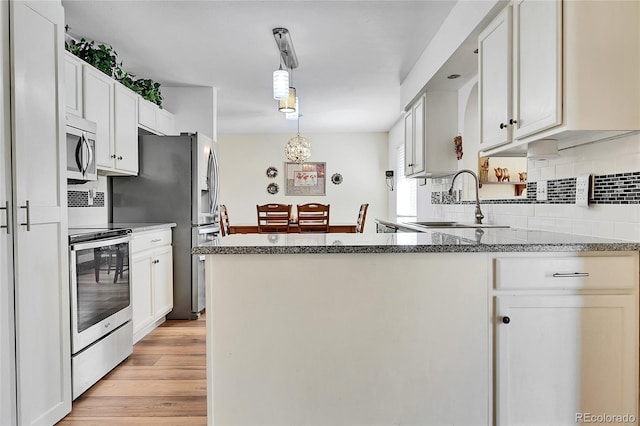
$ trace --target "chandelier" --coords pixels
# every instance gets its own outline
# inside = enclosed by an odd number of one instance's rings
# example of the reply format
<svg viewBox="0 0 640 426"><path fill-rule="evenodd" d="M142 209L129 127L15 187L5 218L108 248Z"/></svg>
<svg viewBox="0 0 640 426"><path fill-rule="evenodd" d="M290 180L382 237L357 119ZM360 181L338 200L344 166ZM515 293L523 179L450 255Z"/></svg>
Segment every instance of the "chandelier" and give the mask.
<svg viewBox="0 0 640 426"><path fill-rule="evenodd" d="M311 145L308 139L300 135L299 126L299 119L300 115L298 115L298 126L297 135L289 139L285 147L285 153L288 160L299 164L305 162L311 155Z"/></svg>

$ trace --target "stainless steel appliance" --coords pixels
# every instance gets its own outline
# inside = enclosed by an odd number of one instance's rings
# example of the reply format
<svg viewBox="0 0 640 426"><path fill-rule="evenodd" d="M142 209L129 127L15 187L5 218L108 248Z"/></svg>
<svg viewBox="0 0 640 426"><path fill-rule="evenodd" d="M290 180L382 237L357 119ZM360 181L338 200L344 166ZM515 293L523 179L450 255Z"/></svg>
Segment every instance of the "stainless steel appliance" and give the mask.
<svg viewBox="0 0 640 426"><path fill-rule="evenodd" d="M67 113L66 119L67 171L68 183L80 183L97 180L96 162L95 159L96 123Z"/></svg>
<svg viewBox="0 0 640 426"><path fill-rule="evenodd" d="M218 198L218 166L213 141L202 133L184 133L178 136L163 136L147 135L139 137L139 175L135 177L112 177L112 223L149 222L173 222L178 225L173 229L174 289L174 308L167 318L176 319L196 319L205 306L204 277L204 260L191 254L192 247L214 238L219 231L217 210Z"/></svg>
<svg viewBox="0 0 640 426"><path fill-rule="evenodd" d="M70 262L70 274L72 366L72 392L74 400L132 353L133 345L131 294L131 282L129 272L130 258L129 243L130 237L128 229L88 228L70 228L69 232Z"/></svg>

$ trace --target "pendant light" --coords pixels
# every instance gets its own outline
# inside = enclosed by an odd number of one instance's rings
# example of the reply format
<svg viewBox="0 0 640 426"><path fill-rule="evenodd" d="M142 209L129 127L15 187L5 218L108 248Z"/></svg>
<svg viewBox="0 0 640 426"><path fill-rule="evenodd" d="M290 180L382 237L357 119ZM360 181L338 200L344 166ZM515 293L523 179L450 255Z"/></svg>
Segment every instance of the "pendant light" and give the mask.
<svg viewBox="0 0 640 426"><path fill-rule="evenodd" d="M288 120L297 120L299 116L299 100L297 96L296 96L294 105L295 111L291 112L285 114L285 118Z"/></svg>
<svg viewBox="0 0 640 426"><path fill-rule="evenodd" d="M299 164L304 162L310 157L311 153L311 145L308 139L304 137L300 136L300 132L299 128L300 120L301 115L298 114L298 126L297 135L289 139L285 147L285 153L288 160Z"/></svg>
<svg viewBox="0 0 640 426"><path fill-rule="evenodd" d="M286 99L289 95L289 72L282 69L282 55L279 55L280 59L280 64L279 69L273 72L273 98L276 100ZM279 38L279 49L282 50L282 34L278 34Z"/></svg>
<svg viewBox="0 0 640 426"><path fill-rule="evenodd" d="M285 113L294 113L296 110L295 106L296 102L296 89L293 87L289 87L289 90L287 98L279 100L279 111Z"/></svg>

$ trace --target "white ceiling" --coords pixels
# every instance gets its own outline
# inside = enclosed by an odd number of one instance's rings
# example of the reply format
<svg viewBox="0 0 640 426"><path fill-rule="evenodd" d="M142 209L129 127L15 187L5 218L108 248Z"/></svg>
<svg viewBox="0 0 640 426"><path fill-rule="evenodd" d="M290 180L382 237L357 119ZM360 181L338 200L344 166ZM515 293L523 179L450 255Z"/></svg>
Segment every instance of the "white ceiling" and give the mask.
<svg viewBox="0 0 640 426"><path fill-rule="evenodd" d="M271 31L276 27L288 27L300 66L293 73L293 81L299 96L303 116L300 120L301 132L387 132L401 116L400 85L455 3L455 0L321 1L202 1L168 0L121 1L63 0L69 34L109 44L116 50L125 70L141 78L150 78L168 86L213 86L218 88L218 133L286 133L296 129L295 121L285 120L272 98L271 77L279 62L279 53Z"/></svg>

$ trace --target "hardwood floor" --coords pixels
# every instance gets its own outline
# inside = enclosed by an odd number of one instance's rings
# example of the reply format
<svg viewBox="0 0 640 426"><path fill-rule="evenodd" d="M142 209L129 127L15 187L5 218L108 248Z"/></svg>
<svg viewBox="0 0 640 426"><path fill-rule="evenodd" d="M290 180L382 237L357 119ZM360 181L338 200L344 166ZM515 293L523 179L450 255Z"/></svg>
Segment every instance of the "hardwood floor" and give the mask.
<svg viewBox="0 0 640 426"><path fill-rule="evenodd" d="M57 424L61 426L80 425L84 426L119 425L206 425L207 417L206 392L205 325L205 314L195 321L168 320L145 337L134 346L133 354L75 401L71 413Z"/></svg>

